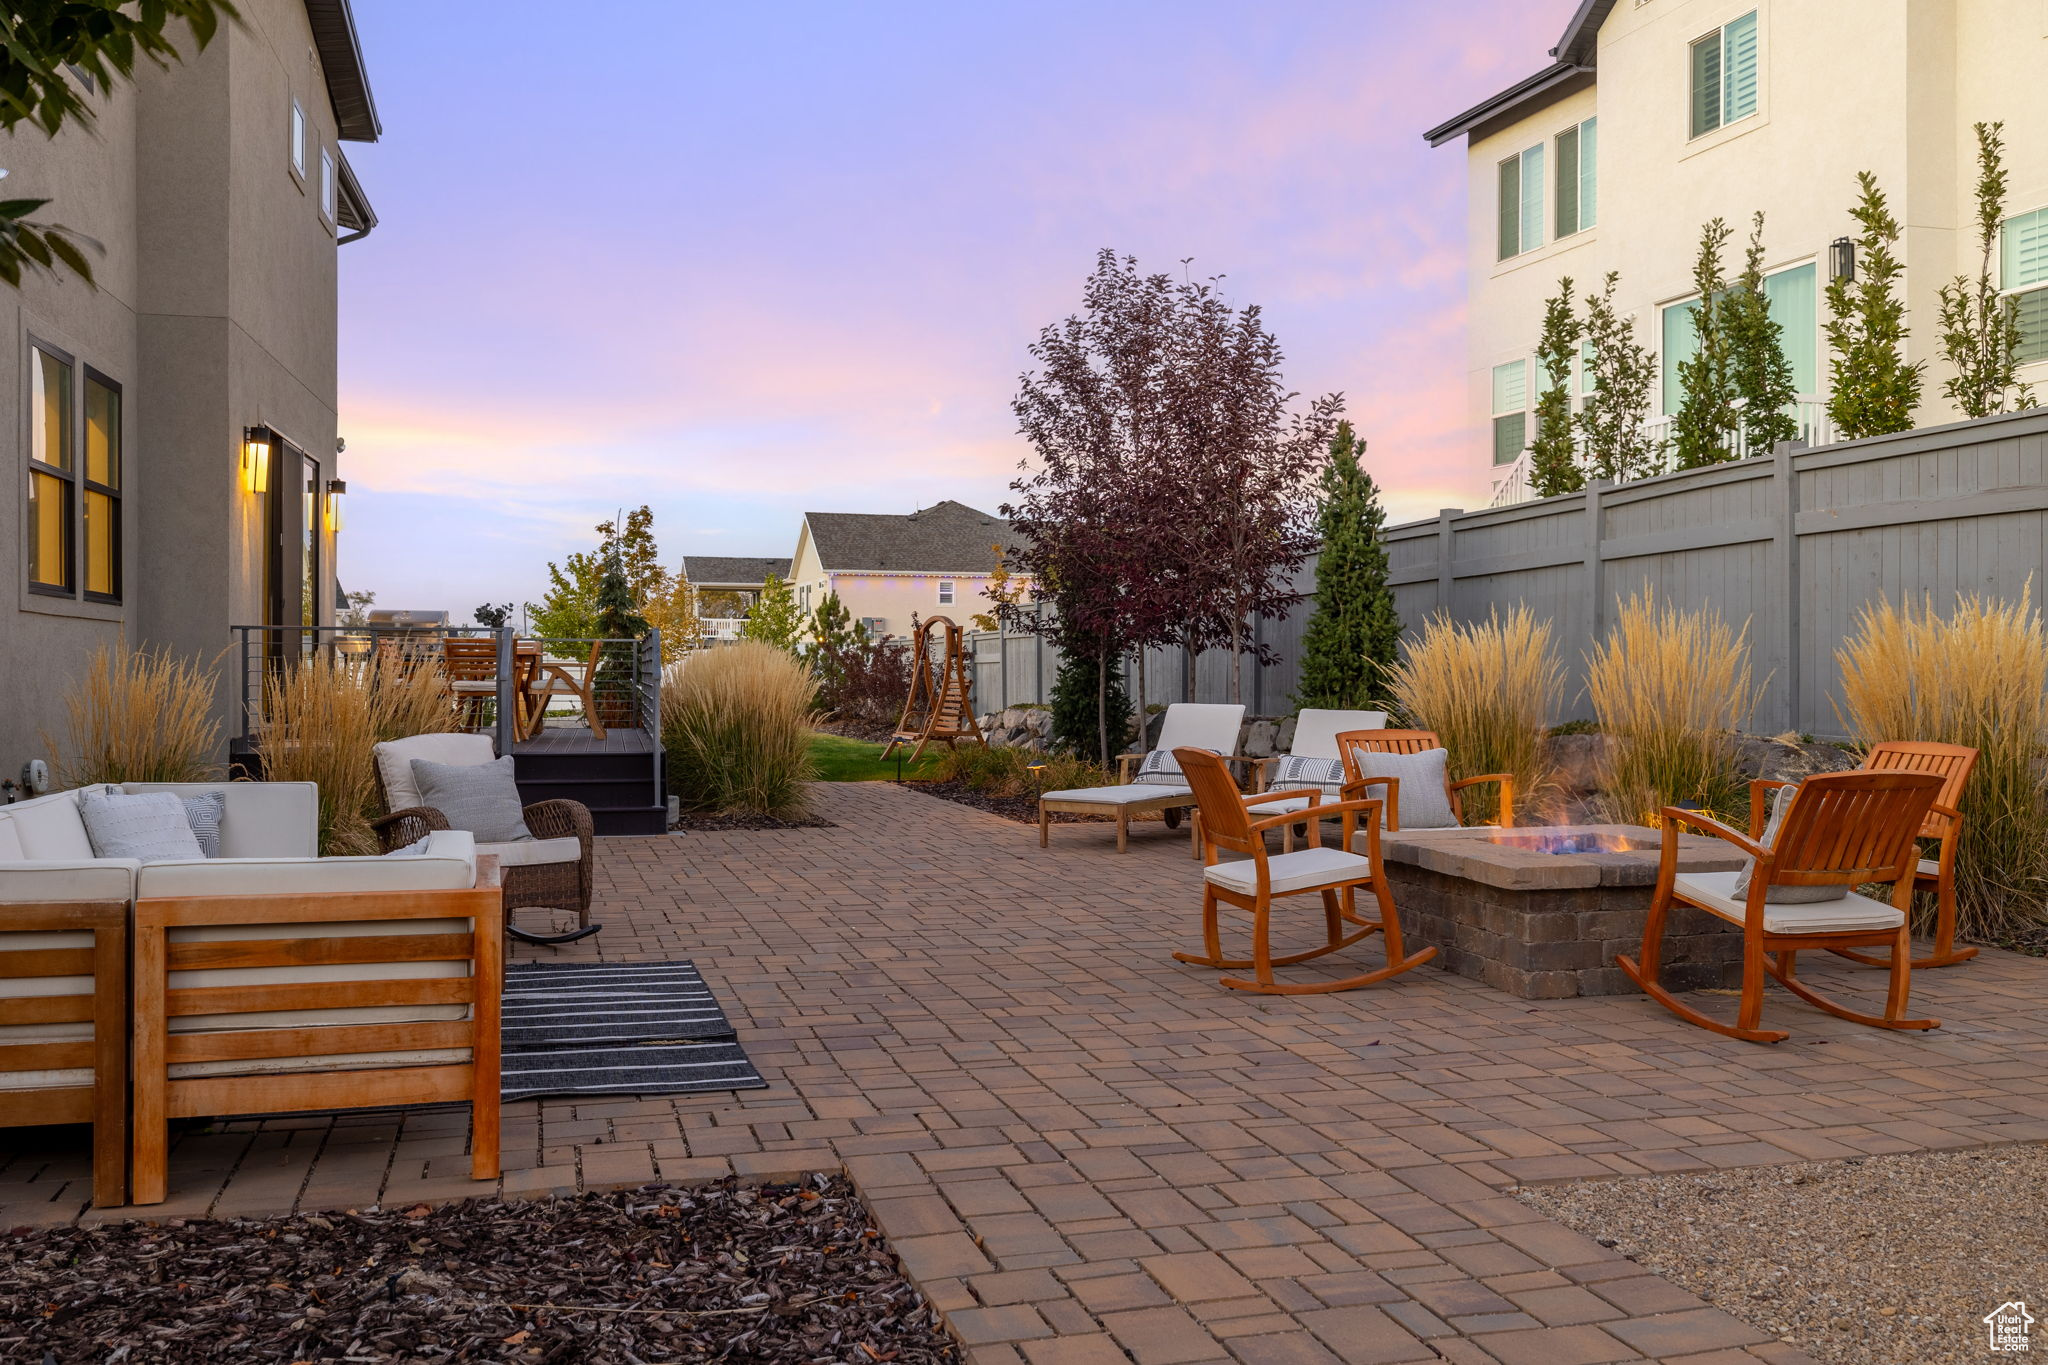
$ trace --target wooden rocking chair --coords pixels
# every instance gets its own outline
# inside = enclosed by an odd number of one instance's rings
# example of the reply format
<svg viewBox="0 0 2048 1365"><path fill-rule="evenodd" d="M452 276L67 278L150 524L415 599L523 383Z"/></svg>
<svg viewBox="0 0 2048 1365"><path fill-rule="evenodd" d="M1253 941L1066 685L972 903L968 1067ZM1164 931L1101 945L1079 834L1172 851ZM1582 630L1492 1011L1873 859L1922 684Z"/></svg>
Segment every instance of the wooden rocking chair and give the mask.
<svg viewBox="0 0 2048 1365"><path fill-rule="evenodd" d="M1952 744L1916 741L1885 741L1872 745L1861 768L1866 771L1906 771L1930 773L1942 779L1941 790L1917 837L1937 843L1936 857L1917 859L1913 883L1916 890L1932 890L1938 899L1933 952L1912 962L1914 968L1940 967L1966 961L1978 954L1977 947L1954 947L1956 912L1954 866L1962 828L1961 797L1979 756L1978 749ZM1766 791L1789 784L1761 778L1750 783L1750 837L1761 837L1767 805ZM1890 966L1889 958L1838 948L1839 956L1874 966Z"/></svg>
<svg viewBox="0 0 2048 1365"><path fill-rule="evenodd" d="M1917 851L1915 840L1943 783L1933 774L1861 770L1813 777L1800 784L1769 847L1697 811L1666 806L1658 880L1646 922L1641 960L1619 955L1616 962L1646 993L1687 1022L1749 1042L1781 1042L1789 1033L1760 1027L1766 972L1803 1000L1844 1019L1879 1028L1923 1030L1939 1027L1939 1020L1906 1018L1911 962L1908 916ZM1743 983L1736 1024L1723 1023L1682 1003L1659 982L1661 935L1673 902L1693 906L1743 928ZM1797 951L1890 945L1890 986L1882 1017L1854 1011L1826 997L1793 975ZM1678 873L1678 834L1681 823L1734 844L1755 859L1746 894L1736 897L1737 872ZM1890 906L1849 891L1842 899L1797 903L1770 901L1772 887L1853 886L1874 882L1894 885Z"/></svg>
<svg viewBox="0 0 2048 1365"><path fill-rule="evenodd" d="M1253 978L1224 977L1221 984L1234 989L1271 994L1313 994L1355 989L1388 979L1434 958L1434 946L1405 955L1400 927L1381 864L1379 838L1381 801L1369 799L1310 806L1306 848L1273 856L1266 851L1265 831L1302 820L1304 812L1292 811L1254 821L1252 804L1240 793L1223 760L1203 749L1183 748L1173 752L1198 801L1204 862L1203 909L1204 953L1174 953L1176 960L1214 968L1253 969ZM1286 984L1275 981L1272 968L1316 959L1360 941L1376 931L1385 934L1386 967L1339 981ZM1313 892L1322 898L1327 944L1305 951L1274 958L1270 944L1271 907L1275 899ZM1223 957L1217 911L1220 903L1252 913L1253 956L1249 960ZM1334 849L1319 846L1320 817L1341 816L1343 841ZM1368 889L1378 901L1379 918L1366 920L1356 912L1355 892ZM1350 853L1356 818L1364 817L1368 852ZM1317 787L1266 795L1270 799L1323 794ZM1220 862L1218 849L1249 855L1247 860Z"/></svg>
<svg viewBox="0 0 2048 1365"><path fill-rule="evenodd" d="M1348 731L1337 736L1338 751L1344 765L1346 781L1341 793L1347 800L1363 797L1375 786L1385 787L1386 828L1399 832L1399 778L1362 778L1356 756L1360 752L1411 754L1444 747L1436 732L1426 730L1366 729ZM1459 793L1467 788L1490 783L1499 785L1499 811L1496 823L1503 827L1513 827L1513 776L1502 772L1449 781L1447 772L1446 794L1454 815L1462 826L1465 817Z"/></svg>

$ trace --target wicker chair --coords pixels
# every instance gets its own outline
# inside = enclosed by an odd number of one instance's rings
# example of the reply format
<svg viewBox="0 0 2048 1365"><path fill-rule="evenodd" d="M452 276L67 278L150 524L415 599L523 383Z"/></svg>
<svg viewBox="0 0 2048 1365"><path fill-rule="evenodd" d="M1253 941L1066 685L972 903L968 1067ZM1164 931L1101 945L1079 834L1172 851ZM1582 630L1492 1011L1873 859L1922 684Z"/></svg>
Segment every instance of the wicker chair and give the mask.
<svg viewBox="0 0 2048 1365"><path fill-rule="evenodd" d="M578 802L558 799L533 803L522 810L532 840L477 844L477 852L498 857L508 935L523 942L551 945L570 943L595 934L603 927L590 921L593 880L593 826L589 808ZM496 753L488 736L468 734L434 734L377 744L375 751L379 789L388 814L373 823L384 853L408 846L433 831L452 827L441 811L420 804L410 767L413 758L460 766L493 762ZM567 910L576 913L579 927L563 934L539 935L515 927L512 912L524 908Z"/></svg>

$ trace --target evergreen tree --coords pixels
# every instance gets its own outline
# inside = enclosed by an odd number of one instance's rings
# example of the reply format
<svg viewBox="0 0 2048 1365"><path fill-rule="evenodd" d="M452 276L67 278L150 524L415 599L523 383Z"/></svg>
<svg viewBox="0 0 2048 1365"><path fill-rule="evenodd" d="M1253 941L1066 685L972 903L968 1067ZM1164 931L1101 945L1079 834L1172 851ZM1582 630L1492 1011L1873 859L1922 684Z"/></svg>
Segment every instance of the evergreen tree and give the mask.
<svg viewBox="0 0 2048 1365"><path fill-rule="evenodd" d="M1366 443L1357 439L1349 422L1340 420L1323 476L1317 524L1320 543L1313 613L1304 628L1297 705L1357 710L1384 696L1386 671L1394 664L1401 627L1388 581L1389 560L1379 535L1386 519L1375 483L1359 462Z"/></svg>
<svg viewBox="0 0 2048 1365"><path fill-rule="evenodd" d="M764 642L794 653L797 649L805 624L793 591L788 582L769 574L760 595L739 632L740 638Z"/></svg>
<svg viewBox="0 0 2048 1365"><path fill-rule="evenodd" d="M1676 466L1684 470L1731 460L1737 414L1726 320L1728 310L1727 285L1721 255L1732 229L1718 216L1703 226L1693 274L1693 287L1698 297L1689 310L1696 343L1693 353L1676 366L1682 398L1673 422Z"/></svg>
<svg viewBox="0 0 2048 1365"><path fill-rule="evenodd" d="M864 639L864 634L834 590L828 592L812 613L809 625L810 642L802 652L819 678L821 694L835 695L844 678L843 661L850 650Z"/></svg>
<svg viewBox="0 0 2048 1365"><path fill-rule="evenodd" d="M637 642L649 632L649 624L638 611L623 555L614 547L606 550L595 600L597 638L612 642L604 645L592 690L602 724L624 728L633 715Z"/></svg>
<svg viewBox="0 0 2048 1365"><path fill-rule="evenodd" d="M1612 300L1618 285L1618 272L1609 271L1601 294L1586 296L1585 338L1591 345L1593 388L1584 400L1577 419L1590 475L1618 483L1656 473L1663 453L1663 441L1652 439L1644 428L1657 378L1656 355L1636 342L1633 318L1616 314Z"/></svg>
<svg viewBox="0 0 2048 1365"><path fill-rule="evenodd" d="M1999 293L1992 271L1993 250L2003 218L2009 176L2003 162L2002 123L1978 123L1974 126L1979 146L1979 178L1977 186L1977 221L1981 268L1974 283L1961 276L1939 291L1943 356L1957 372L1943 384L1943 391L1967 417L1976 418L2036 405L2030 387L2017 379L2017 352L2021 339L2017 301Z"/></svg>
<svg viewBox="0 0 2048 1365"><path fill-rule="evenodd" d="M1899 282L1904 268L1892 249L1901 231L1872 172L1858 172L1859 202L1850 214L1860 226L1856 279L1832 279L1826 292L1830 318L1825 328L1831 349L1831 392L1828 407L1838 438L1846 440L1910 430L1921 394L1924 362L1905 363L1901 344L1909 334Z"/></svg>
<svg viewBox="0 0 2048 1365"><path fill-rule="evenodd" d="M1079 651L1066 653L1055 680L1051 705L1050 743L1053 748L1108 765L1116 757L1115 738L1129 733L1133 709L1113 660L1105 678L1095 655ZM1110 737L1106 749L1103 736Z"/></svg>
<svg viewBox="0 0 2048 1365"><path fill-rule="evenodd" d="M1770 303L1764 287L1763 211L1753 216L1753 229L1745 250L1744 267L1727 299L1722 321L1727 334L1732 383L1742 405L1740 417L1745 449L1750 456L1767 455L1778 443L1798 438L1800 425L1791 409L1798 395L1792 367L1782 345L1782 328L1770 315Z"/></svg>
<svg viewBox="0 0 2048 1365"><path fill-rule="evenodd" d="M1536 405L1536 430L1531 445L1530 485L1538 498L1576 491L1584 486L1584 473L1577 461L1570 387L1573 361L1579 350L1584 326L1573 313L1573 279L1562 277L1557 295L1547 300L1536 354L1541 388Z"/></svg>

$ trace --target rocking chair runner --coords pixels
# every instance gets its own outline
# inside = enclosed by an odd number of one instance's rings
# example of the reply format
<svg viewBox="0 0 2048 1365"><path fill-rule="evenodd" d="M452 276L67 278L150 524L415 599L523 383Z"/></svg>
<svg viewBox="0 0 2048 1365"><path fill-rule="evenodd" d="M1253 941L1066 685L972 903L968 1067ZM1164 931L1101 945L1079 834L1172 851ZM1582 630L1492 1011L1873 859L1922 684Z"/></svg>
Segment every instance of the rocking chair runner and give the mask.
<svg viewBox="0 0 2048 1365"><path fill-rule="evenodd" d="M1979 756L1979 750L1966 746L1924 741L1884 741L1871 745L1861 769L1930 773L1942 779L1941 790L1917 837L1937 844L1936 857L1917 859L1913 883L1915 890L1933 890L1938 901L1932 953L1912 961L1915 968L1941 967L1966 961L1978 954L1977 947L1954 947L1956 913L1955 862L1962 830L1961 797ZM1759 779L1750 783L1750 834L1753 839L1762 835L1768 790L1791 784L1780 781ZM1887 958L1844 949L1837 955L1869 965L1890 966Z"/></svg>
<svg viewBox="0 0 2048 1365"><path fill-rule="evenodd" d="M1379 844L1380 801L1344 801L1252 820L1253 805L1239 792L1223 760L1203 749L1183 748L1173 752L1198 801L1204 860L1203 912L1204 954L1174 953L1177 960L1215 968L1253 968L1253 978L1224 977L1221 984L1234 989L1271 994L1312 994L1354 989L1393 977L1435 957L1435 946L1405 955L1400 927L1382 867ZM1275 981L1272 968L1316 959L1360 941L1376 931L1385 934L1386 967L1338 981L1286 984ZM1310 892L1320 893L1327 936L1326 945L1274 958L1271 950L1270 931L1274 899ZM1252 913L1253 957L1246 959L1223 957L1218 919L1219 903ZM1303 819L1307 812L1307 848L1275 856L1266 852L1265 832ZM1341 843L1333 849L1319 846L1320 816L1341 817ZM1368 889L1378 901L1379 917L1371 920L1356 913L1355 892ZM1367 852L1362 855L1349 851L1358 816L1366 826ZM1268 800L1322 794L1318 788L1267 794ZM1217 858L1219 849L1250 855L1246 860L1224 863Z"/></svg>
<svg viewBox="0 0 2048 1365"><path fill-rule="evenodd" d="M1746 1041L1778 1042L1790 1034L1760 1027L1765 973L1807 1002L1852 1022L1883 1028L1922 1030L1939 1027L1939 1020L1906 1018L1911 959L1907 914L1917 853L1915 840L1941 787L1941 778L1925 773L1862 771L1811 777L1800 785L1769 847L1697 811L1664 807L1661 858L1640 960L1618 955L1617 963L1645 992L1688 1023ZM1735 1024L1718 1021L1683 1003L1659 982L1661 937L1672 903L1688 904L1743 928L1743 987ZM1795 954L1802 949L1841 949L1890 945L1890 985L1883 1016L1851 1011L1794 977ZM1678 829L1683 823L1731 843L1755 859L1747 892L1737 899L1738 873L1678 873ZM1875 882L1894 884L1890 906L1849 891L1840 899L1789 903L1768 899L1773 888L1844 886Z"/></svg>

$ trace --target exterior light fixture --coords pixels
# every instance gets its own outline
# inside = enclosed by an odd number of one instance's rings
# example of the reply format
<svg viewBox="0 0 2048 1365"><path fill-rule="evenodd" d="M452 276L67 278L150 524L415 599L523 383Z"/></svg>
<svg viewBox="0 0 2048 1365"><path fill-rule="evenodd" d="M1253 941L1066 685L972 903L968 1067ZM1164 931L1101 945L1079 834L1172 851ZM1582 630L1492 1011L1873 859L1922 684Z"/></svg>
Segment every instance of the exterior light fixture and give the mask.
<svg viewBox="0 0 2048 1365"><path fill-rule="evenodd" d="M244 486L249 493L262 494L269 492L272 434L267 427L245 427L242 464Z"/></svg>
<svg viewBox="0 0 2048 1365"><path fill-rule="evenodd" d="M342 528L342 499L347 491L346 482L338 477L327 481L327 514L328 530L338 533Z"/></svg>
<svg viewBox="0 0 2048 1365"><path fill-rule="evenodd" d="M1846 236L1836 239L1830 246L1830 278L1834 279L1854 281L1856 273L1856 243Z"/></svg>

